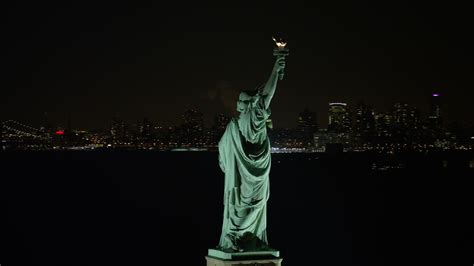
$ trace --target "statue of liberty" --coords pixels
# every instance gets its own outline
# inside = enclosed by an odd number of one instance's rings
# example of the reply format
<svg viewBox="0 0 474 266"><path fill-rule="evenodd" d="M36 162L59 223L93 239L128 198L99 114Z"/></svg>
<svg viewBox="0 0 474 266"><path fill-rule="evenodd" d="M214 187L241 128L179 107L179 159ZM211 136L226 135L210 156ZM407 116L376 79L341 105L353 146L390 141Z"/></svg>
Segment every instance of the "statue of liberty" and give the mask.
<svg viewBox="0 0 474 266"><path fill-rule="evenodd" d="M279 49L280 53L275 49L276 60L268 80L263 86L256 90L242 91L237 102L237 109L239 116L232 119L227 126L225 131L219 142L219 165L225 175L224 196L224 209L222 231L217 249L228 253L252 251L268 250L266 210L270 192L269 187L269 176L271 164L271 149L269 139L267 135L267 121L270 115L270 104L275 92L278 80L282 78L285 62L286 49Z"/></svg>

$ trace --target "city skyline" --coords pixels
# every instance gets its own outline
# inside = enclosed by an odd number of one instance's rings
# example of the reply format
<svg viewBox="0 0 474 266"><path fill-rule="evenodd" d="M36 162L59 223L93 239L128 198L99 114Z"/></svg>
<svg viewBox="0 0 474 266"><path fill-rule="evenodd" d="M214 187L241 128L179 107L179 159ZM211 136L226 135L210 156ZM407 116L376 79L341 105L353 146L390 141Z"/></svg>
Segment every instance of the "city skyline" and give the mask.
<svg viewBox="0 0 474 266"><path fill-rule="evenodd" d="M266 121L274 151L293 152L360 151L370 151L394 153L399 151L470 150L474 139L474 127L467 128L455 123L447 123L443 117L443 102L439 93L432 93L429 112L423 113L416 107L405 103L395 102L389 112L382 112L363 102L359 102L353 107L344 102L336 102L328 103L327 127L322 127L314 111L305 108L298 114L296 127L274 127L272 119ZM222 113L215 114L212 125L205 125L203 113L198 110L189 109L182 112L180 122L170 126L165 126L145 117L135 123L127 122L116 115L112 117L106 128L99 130L80 130L73 128L70 114L65 126L51 124L47 120L39 129L13 120L3 121L1 131L2 149L28 149L32 150L77 149L82 150L109 149L186 150L215 150L231 118Z"/></svg>
<svg viewBox="0 0 474 266"><path fill-rule="evenodd" d="M5 37L7 48L3 63L8 66L3 85L3 101L0 107L0 120L12 119L37 124L41 121L43 113L47 112L55 123L65 123L70 112L75 128L101 128L116 114L128 121L136 121L146 117L167 125L178 122L182 111L188 109L202 110L206 121L211 121L213 114L223 112L232 115L239 90L256 88L266 80L274 60L272 52L274 44L270 37L279 33L287 39L290 50L284 79L278 85L275 99L272 103L272 118L276 127L295 127L297 114L305 107L315 110L322 125L326 116L328 102L346 102L353 107L359 99L381 111L398 101L419 107L422 112L429 110L429 98L432 92L441 93L446 106L444 110L446 120L473 124L474 110L469 106L474 94L471 76L474 59L470 34L468 9L458 5L424 5L415 3L392 5L388 3L369 4L348 2L343 10L339 4L321 3L312 7L304 7L286 3L284 12L279 5L246 8L186 7L138 6L132 3L122 3L111 6L98 3L94 5L65 3L61 6L41 3L28 6L15 4L7 8Z"/></svg>
<svg viewBox="0 0 474 266"><path fill-rule="evenodd" d="M352 104L343 101L337 102L327 102L325 112L315 112L316 108L306 106L299 110L296 110L293 119L290 124L282 125L277 122L278 118L271 117L274 128L296 128L299 124L298 117L305 111L311 111L316 117L316 122L319 128L327 128L330 124L331 115L330 113L331 105L342 105L346 108L351 120L356 114L356 107L361 104L371 108L371 110L377 114L392 113L397 104L402 104L407 105L417 110L418 114L422 120L428 120L433 111L432 101L435 100L438 102L437 107L437 116L442 117L442 125L447 128L454 125L466 128L474 126L461 120L446 120L446 106L443 102L441 93L431 93L431 103L425 103L424 109L406 102L398 101L394 102L381 110L374 107L375 105L361 100L356 101ZM180 113L175 114L177 118L174 122L165 124L159 117L152 117L142 116L135 119L131 119L126 115L116 112L104 122L101 126L92 128L80 127L76 125L74 120L75 114L71 113L61 113L64 117L58 121L50 120L50 117L43 115L39 121L30 125L27 121L20 121L10 118L2 121L14 120L35 127L45 126L46 123L57 128L70 128L78 130L108 130L113 120L118 119L130 125L139 125L144 119L148 120L157 126L166 127L175 127L183 124L183 114L191 110L197 111L202 114L204 128L210 128L214 126L216 117L222 115L229 117L233 117L239 114L235 112L231 114L224 112L219 112L211 114L205 114L200 110L196 108L183 109Z"/></svg>

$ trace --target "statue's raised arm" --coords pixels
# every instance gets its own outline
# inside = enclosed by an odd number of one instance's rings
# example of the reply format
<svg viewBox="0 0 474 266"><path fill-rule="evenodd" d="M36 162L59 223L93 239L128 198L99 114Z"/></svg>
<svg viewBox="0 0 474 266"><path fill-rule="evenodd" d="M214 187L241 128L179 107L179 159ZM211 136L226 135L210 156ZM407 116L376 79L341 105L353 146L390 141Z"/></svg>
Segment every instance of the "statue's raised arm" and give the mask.
<svg viewBox="0 0 474 266"><path fill-rule="evenodd" d="M266 109L268 109L270 105L272 99L275 92L280 73L284 70L285 66L285 56L279 56L276 60L269 78L263 88L262 94L264 98L265 106Z"/></svg>

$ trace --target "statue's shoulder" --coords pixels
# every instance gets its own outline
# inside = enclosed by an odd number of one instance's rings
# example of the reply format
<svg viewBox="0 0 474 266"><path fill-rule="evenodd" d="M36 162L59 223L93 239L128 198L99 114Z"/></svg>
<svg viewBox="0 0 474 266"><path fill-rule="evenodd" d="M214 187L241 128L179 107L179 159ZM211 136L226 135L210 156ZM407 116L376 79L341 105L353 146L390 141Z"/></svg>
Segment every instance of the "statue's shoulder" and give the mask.
<svg viewBox="0 0 474 266"><path fill-rule="evenodd" d="M239 126L239 122L238 124L239 118L240 117L232 117L230 121L229 122L227 127L231 129L236 128L240 127Z"/></svg>
<svg viewBox="0 0 474 266"><path fill-rule="evenodd" d="M229 121L226 127L226 131L230 129L231 129L233 128L231 127L238 126L238 117L232 117Z"/></svg>

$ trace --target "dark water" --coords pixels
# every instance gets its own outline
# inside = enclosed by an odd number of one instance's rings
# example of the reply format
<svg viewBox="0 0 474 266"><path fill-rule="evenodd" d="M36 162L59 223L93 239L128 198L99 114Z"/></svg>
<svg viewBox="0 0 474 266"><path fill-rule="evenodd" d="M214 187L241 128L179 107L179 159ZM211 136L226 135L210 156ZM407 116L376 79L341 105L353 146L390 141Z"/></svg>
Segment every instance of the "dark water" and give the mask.
<svg viewBox="0 0 474 266"><path fill-rule="evenodd" d="M0 205L0 262L1 266L16 265L204 265L207 249L216 245L220 235L222 211L223 177L218 166L217 153L102 152L1 152ZM284 265L470 265L474 264L473 169L468 167L469 155L454 154L405 156L401 158L348 154L333 156L298 154L272 154L273 164L271 172L271 194L268 210L268 235L271 246L281 251ZM385 164L401 165L407 168L386 170L371 170Z"/></svg>

